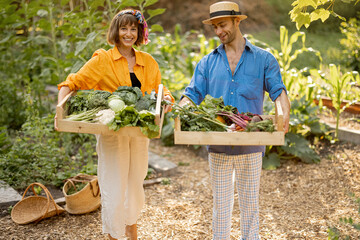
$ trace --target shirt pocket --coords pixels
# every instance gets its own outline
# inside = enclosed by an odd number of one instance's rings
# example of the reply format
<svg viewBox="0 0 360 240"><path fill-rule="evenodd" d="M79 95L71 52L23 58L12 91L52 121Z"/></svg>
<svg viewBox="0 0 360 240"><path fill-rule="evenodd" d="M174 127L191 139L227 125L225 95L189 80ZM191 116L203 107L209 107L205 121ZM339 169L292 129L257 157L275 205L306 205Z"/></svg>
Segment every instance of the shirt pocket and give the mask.
<svg viewBox="0 0 360 240"><path fill-rule="evenodd" d="M241 80L241 84L238 89L238 94L248 100L253 100L261 98L262 96L263 89L262 88L262 82L260 78L254 76L244 75L244 78L242 82Z"/></svg>

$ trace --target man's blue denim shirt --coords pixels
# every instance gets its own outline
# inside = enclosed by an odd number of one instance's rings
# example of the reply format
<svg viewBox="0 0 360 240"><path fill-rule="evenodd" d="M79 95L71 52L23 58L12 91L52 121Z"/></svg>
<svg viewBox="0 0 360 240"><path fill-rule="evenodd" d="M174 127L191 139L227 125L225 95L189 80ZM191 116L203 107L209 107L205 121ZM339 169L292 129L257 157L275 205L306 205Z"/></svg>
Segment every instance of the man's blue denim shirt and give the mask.
<svg viewBox="0 0 360 240"><path fill-rule="evenodd" d="M191 99L197 105L201 103L207 94L216 98L223 97L225 105L231 105L237 108L239 112L249 112L259 114L263 114L263 103L265 91L269 93L270 98L274 101L281 93L283 89L286 91L285 85L283 84L279 65L276 59L271 53L253 45L245 38L246 42L241 58L236 67L234 74L231 71L223 44L217 47L214 51L202 58L197 65L193 76L190 83L185 90L184 95ZM231 155L245 154L257 152L264 152L265 146L215 146L213 145L208 148L209 152L224 153Z"/></svg>

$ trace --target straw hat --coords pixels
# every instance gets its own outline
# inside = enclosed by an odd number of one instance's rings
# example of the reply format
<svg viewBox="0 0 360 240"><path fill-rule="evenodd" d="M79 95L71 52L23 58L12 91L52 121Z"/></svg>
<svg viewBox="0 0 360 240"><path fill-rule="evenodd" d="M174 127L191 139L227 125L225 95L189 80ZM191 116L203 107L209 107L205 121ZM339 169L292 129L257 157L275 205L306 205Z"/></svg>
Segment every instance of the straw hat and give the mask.
<svg viewBox="0 0 360 240"><path fill-rule="evenodd" d="M241 20L243 20L247 18L247 16L246 15L242 15L240 11L239 12L239 7L237 3L226 1L221 1L223 2L218 2L211 5L210 8L210 18L201 22L205 23L204 24L212 25L212 20L219 18L226 17L237 17Z"/></svg>
<svg viewBox="0 0 360 240"><path fill-rule="evenodd" d="M63 187L63 193L65 197L66 204L64 209L71 214L83 214L91 212L99 208L101 204L100 193L97 176L83 175L76 175L74 178L67 180ZM69 195L67 193L71 186L75 186L73 182L87 182L86 186L79 191L73 194Z"/></svg>

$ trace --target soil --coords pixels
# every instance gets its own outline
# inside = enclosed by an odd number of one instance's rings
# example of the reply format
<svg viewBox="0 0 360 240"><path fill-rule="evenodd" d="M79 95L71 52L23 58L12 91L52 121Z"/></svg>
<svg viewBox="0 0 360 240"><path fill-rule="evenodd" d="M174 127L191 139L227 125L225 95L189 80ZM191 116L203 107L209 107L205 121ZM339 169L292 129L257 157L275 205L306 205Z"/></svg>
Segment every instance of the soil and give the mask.
<svg viewBox="0 0 360 240"><path fill-rule="evenodd" d="M359 207L355 200L360 196L360 150L358 146L343 142L338 142L332 145L322 144L316 150L321 154L321 162L317 164L306 164L295 161L285 161L280 169L262 171L260 195L260 232L263 239L327 239L329 227L337 227L342 233L350 236L354 239L360 239L360 232L347 225L340 223L339 218L344 217L351 217L356 223L360 223ZM206 159L199 156L192 146L184 146L164 147L159 140L151 140L150 150L179 165L176 175L169 176L167 183L154 185L145 188L146 198L146 203L138 224L139 238L144 240L163 239L211 239L212 193L209 176L209 167ZM58 216L43 220L37 224L21 225L15 224L4 209L0 222L2 229L0 233L0 239L67 239L71 240L80 239L108 239L101 232L101 208L94 212L83 215L71 215L66 212ZM239 209L236 195L232 221L231 239L239 239L240 234Z"/></svg>

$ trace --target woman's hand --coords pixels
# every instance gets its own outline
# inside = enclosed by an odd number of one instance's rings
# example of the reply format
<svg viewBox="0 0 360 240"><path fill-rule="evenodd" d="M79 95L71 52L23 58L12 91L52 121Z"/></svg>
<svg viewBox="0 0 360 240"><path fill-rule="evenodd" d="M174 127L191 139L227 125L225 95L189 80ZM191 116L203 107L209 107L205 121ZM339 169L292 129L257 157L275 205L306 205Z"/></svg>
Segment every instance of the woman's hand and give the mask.
<svg viewBox="0 0 360 240"><path fill-rule="evenodd" d="M170 112L172 110L172 106L170 105L166 105L164 109L165 113ZM170 96L169 95L165 95L163 100L165 100L171 103L172 100Z"/></svg>
<svg viewBox="0 0 360 240"><path fill-rule="evenodd" d="M57 132L58 131L57 118L57 114L55 114L54 121L54 128Z"/></svg>
<svg viewBox="0 0 360 240"><path fill-rule="evenodd" d="M58 94L58 104L71 92L70 88L66 86L65 86L61 88ZM55 115L54 120L54 129L57 131L58 130L57 115Z"/></svg>

